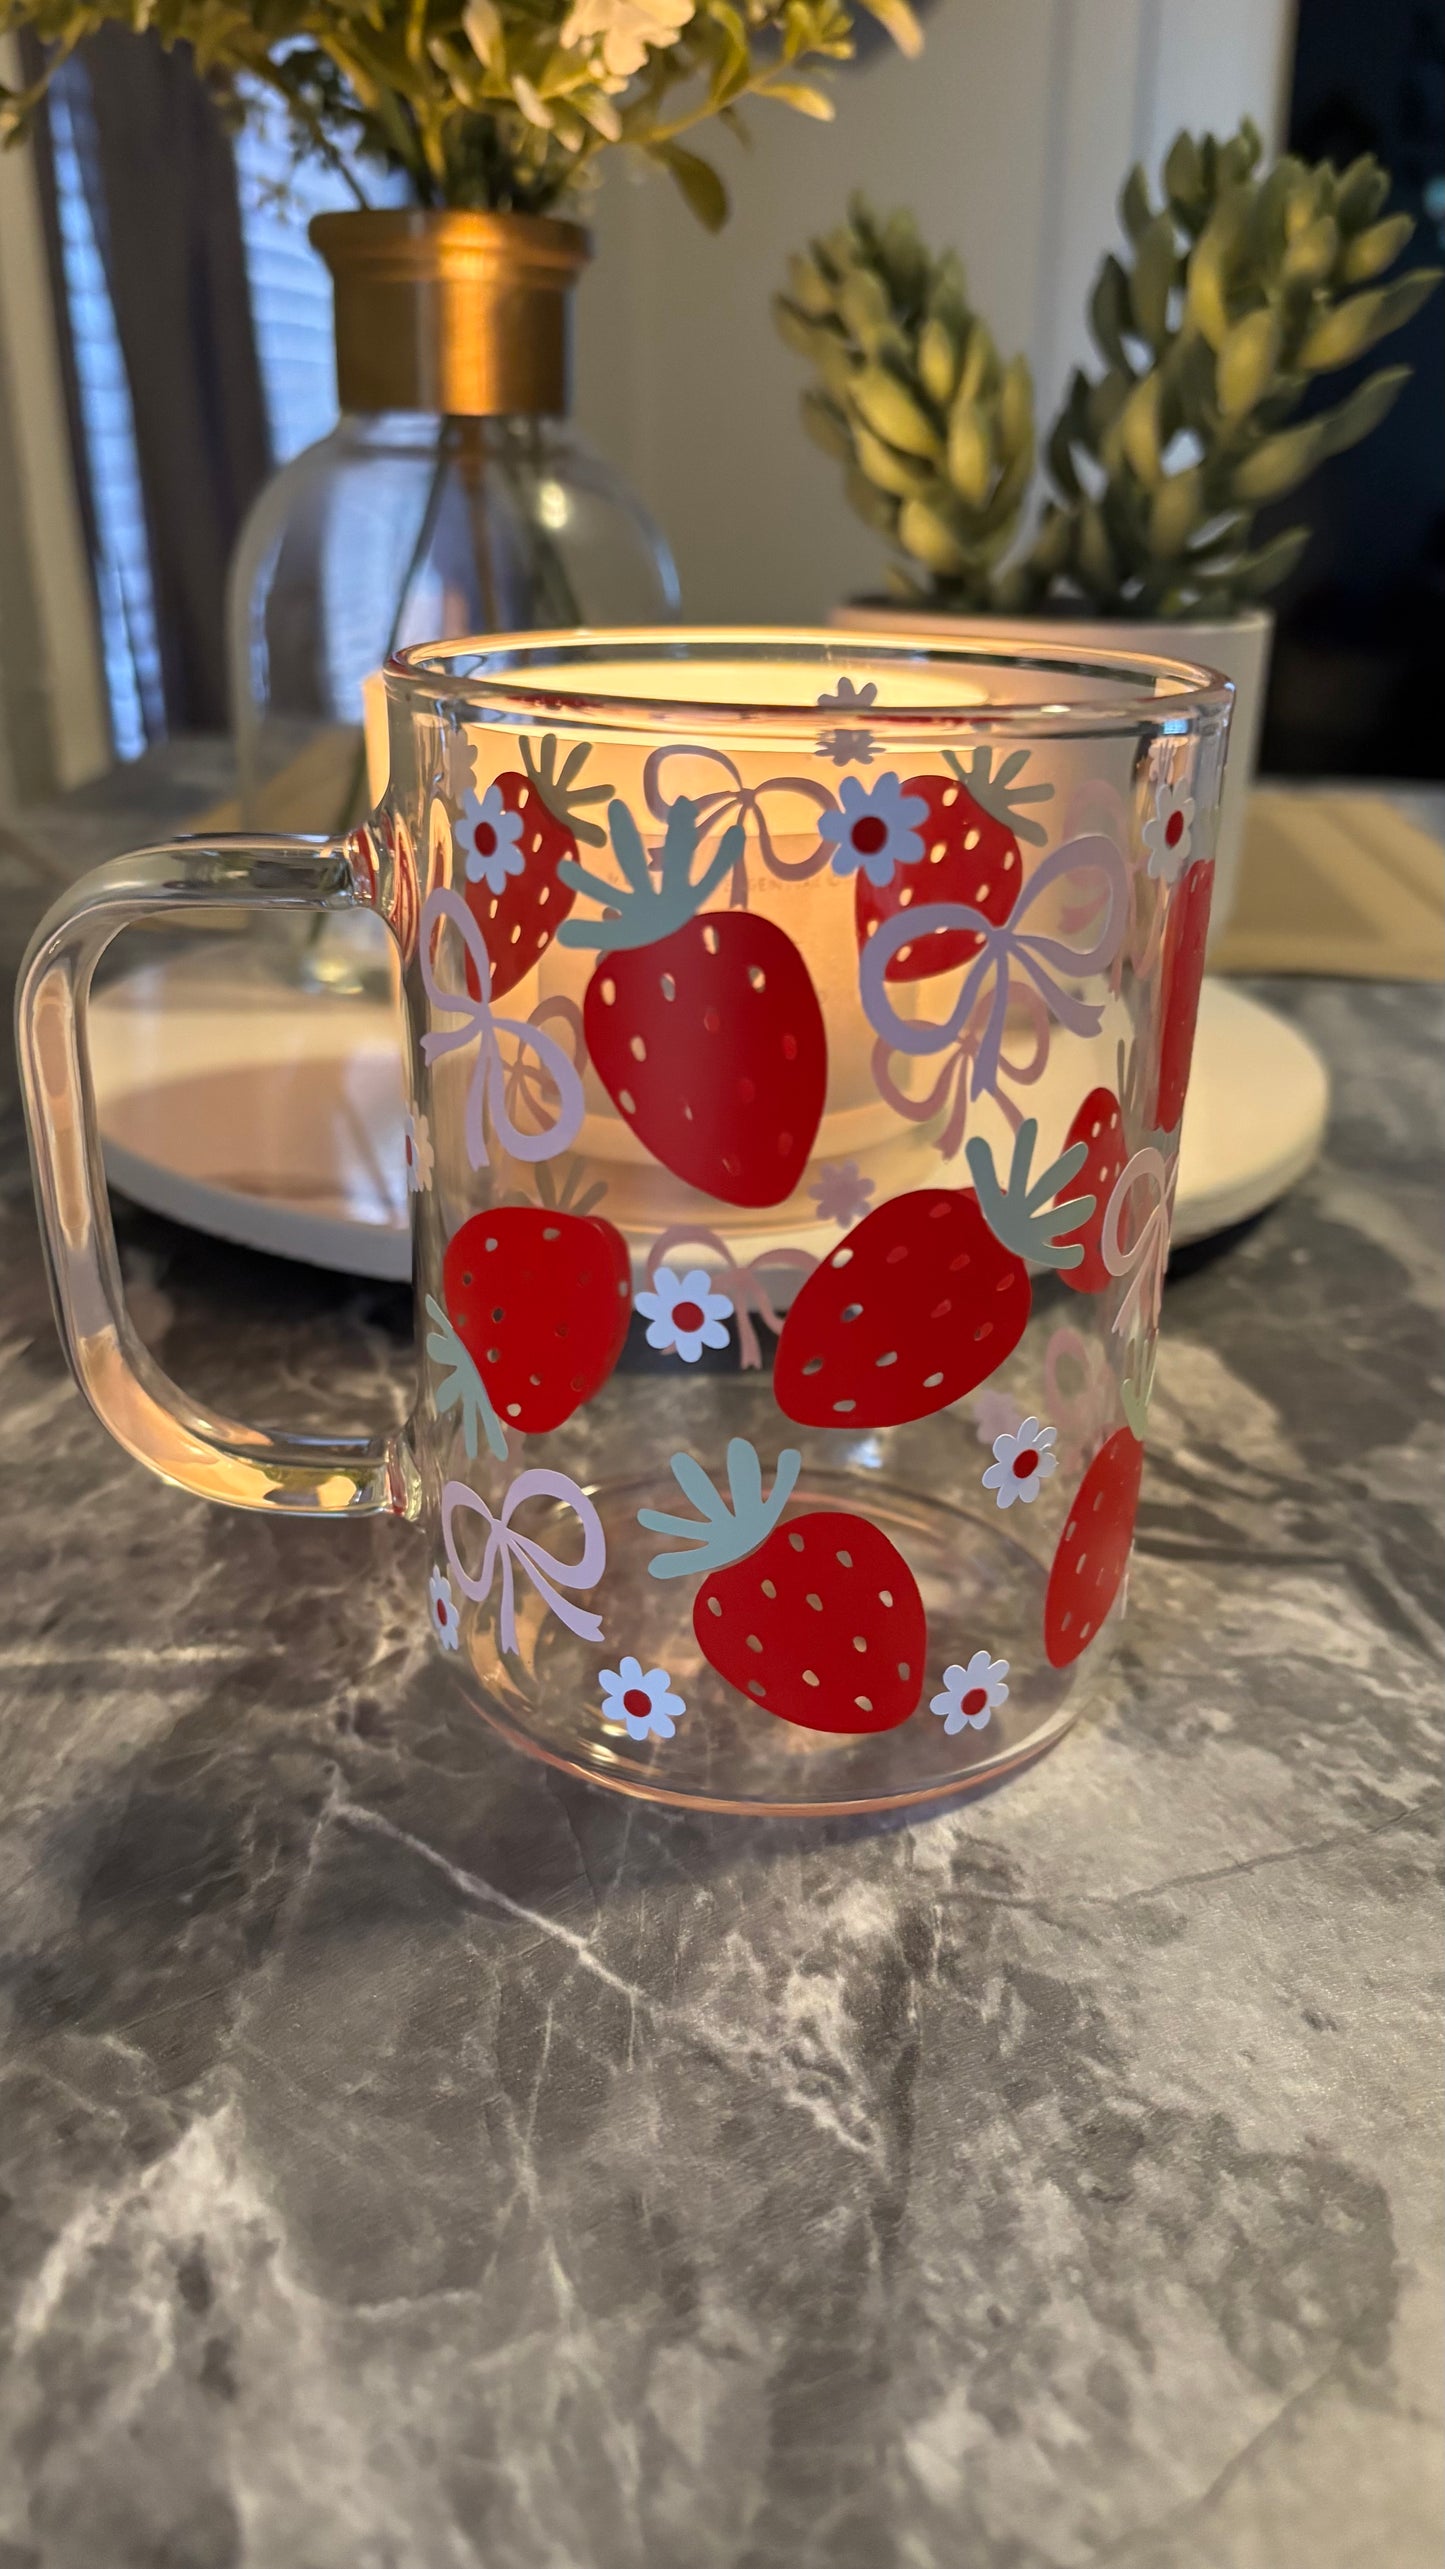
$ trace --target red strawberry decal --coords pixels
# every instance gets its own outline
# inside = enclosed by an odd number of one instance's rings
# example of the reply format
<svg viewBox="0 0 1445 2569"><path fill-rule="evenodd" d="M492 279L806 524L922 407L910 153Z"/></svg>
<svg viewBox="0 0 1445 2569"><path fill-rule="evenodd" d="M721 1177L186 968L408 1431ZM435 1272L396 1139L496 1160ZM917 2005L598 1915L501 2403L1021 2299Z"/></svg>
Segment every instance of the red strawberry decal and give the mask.
<svg viewBox="0 0 1445 2569"><path fill-rule="evenodd" d="M481 1385L481 1421L496 1449L486 1409L505 1425L525 1433L545 1433L561 1425L603 1385L618 1361L630 1322L631 1263L623 1236L604 1218L542 1206L505 1206L471 1216L451 1238L443 1261L444 1314L432 1313L455 1334ZM430 1352L455 1365L457 1349L428 1342Z"/></svg>
<svg viewBox="0 0 1445 2569"><path fill-rule="evenodd" d="M776 1716L810 1730L847 1734L873 1733L896 1727L913 1713L921 1692L926 1644L926 1618L915 1580L893 1543L872 1523L850 1512L809 1511L774 1532L746 1562L718 1571L704 1582L694 1606L694 1630L703 1653L720 1675Z"/></svg>
<svg viewBox="0 0 1445 2569"><path fill-rule="evenodd" d="M627 883L619 888L569 862L560 869L565 884L607 905L608 915L596 921L566 920L559 943L602 950L582 1004L591 1065L626 1122L661 1165L705 1194L742 1207L779 1204L799 1187L821 1119L827 1084L827 1049L821 1010L802 955L775 923L741 910L696 915L742 857L743 829L729 828L696 884L689 877L699 832L695 805L681 798L671 807L655 880L637 826L620 801L609 808L612 843Z"/></svg>
<svg viewBox="0 0 1445 2569"><path fill-rule="evenodd" d="M1160 1132L1171 1133L1179 1127L1185 1103L1204 969L1213 881L1213 864L1202 861L1190 865L1171 897L1162 950L1161 975L1162 1025L1158 1083L1154 1122Z"/></svg>
<svg viewBox="0 0 1445 2569"><path fill-rule="evenodd" d="M1090 1465L1076 1495L1054 1557L1045 1598L1044 1633L1047 1657L1055 1668L1070 1665L1094 1639L1114 1603L1128 1563L1140 1493L1145 1451L1128 1426L1112 1434Z"/></svg>
<svg viewBox="0 0 1445 2569"><path fill-rule="evenodd" d="M893 1426L948 1407L993 1374L1019 1343L1032 1306L1027 1261L1064 1269L1080 1260L1081 1250L1058 1241L1057 1233L1094 1215L1093 1197L1071 1197L1067 1205L1052 1201L1078 1174L1086 1146L1077 1142L1035 1179L1031 1169L1038 1124L1027 1118L1019 1127L1007 1182L1000 1184L989 1145L977 1137L966 1148L976 1191L915 1190L871 1212L806 1279L788 1312L775 1357L774 1390L781 1409L800 1424L841 1428Z"/></svg>
<svg viewBox="0 0 1445 2569"><path fill-rule="evenodd" d="M588 804L607 799L610 789L604 784L581 788L575 781L589 753L585 744L574 748L558 770L556 737L548 735L534 760L529 744L522 742L525 771L502 774L480 799L470 795L455 830L458 887L481 930L491 966L491 997L497 1000L516 986L534 967L572 907L576 895L559 880L559 866L578 857L580 843L605 845L602 828L580 816ZM467 981L473 999L479 995L475 971L468 960Z"/></svg>
<svg viewBox="0 0 1445 2569"><path fill-rule="evenodd" d="M943 753L952 777L922 776L907 779L902 791L925 802L928 818L919 826L925 847L921 863L898 867L880 889L861 870L856 877L855 916L860 951L878 927L908 908L945 903L971 907L994 925L1004 925L1012 911L1023 879L1020 838L1041 846L1047 833L1017 807L1050 799L1054 788L1047 784L1019 786L1014 781L1028 759L1025 751L1013 752L992 776L990 750L975 751L966 771L952 753ZM962 967L982 949L982 934L966 929L937 929L912 946L906 944L889 960L884 977L890 983L918 980Z"/></svg>
<svg viewBox="0 0 1445 2569"><path fill-rule="evenodd" d="M1107 1290L1113 1280L1102 1253L1101 1234L1110 1198L1127 1161L1123 1116L1118 1097L1107 1087L1097 1087L1085 1097L1070 1127L1065 1148L1082 1146L1084 1153L1077 1182L1071 1180L1062 1205L1087 1193L1093 1198L1093 1211L1076 1229L1061 1236L1061 1244L1077 1243L1083 1250L1082 1263L1061 1272L1063 1282L1076 1292L1091 1293Z"/></svg>
<svg viewBox="0 0 1445 2569"><path fill-rule="evenodd" d="M788 1417L807 1426L882 1428L925 1417L961 1398L994 1372L1020 1342L1031 1308L1031 1287L1025 1263L994 1237L972 1192L932 1189L905 1193L867 1215L804 1281L786 1316L774 1360L774 1396Z"/></svg>
<svg viewBox="0 0 1445 2569"><path fill-rule="evenodd" d="M727 1450L729 1499L725 1502L694 1457L675 1455L672 1470L702 1521L642 1509L638 1522L649 1531L688 1537L688 1549L655 1556L648 1568L658 1578L708 1571L694 1605L694 1632L703 1655L719 1674L763 1709L805 1729L857 1735L892 1729L911 1715L921 1695L927 1636L923 1605L912 1573L892 1542L873 1523L849 1512L811 1509L785 1524L778 1522L797 1481L801 1459L794 1448L780 1454L770 1495L763 1500L760 1460L750 1443L734 1438Z"/></svg>

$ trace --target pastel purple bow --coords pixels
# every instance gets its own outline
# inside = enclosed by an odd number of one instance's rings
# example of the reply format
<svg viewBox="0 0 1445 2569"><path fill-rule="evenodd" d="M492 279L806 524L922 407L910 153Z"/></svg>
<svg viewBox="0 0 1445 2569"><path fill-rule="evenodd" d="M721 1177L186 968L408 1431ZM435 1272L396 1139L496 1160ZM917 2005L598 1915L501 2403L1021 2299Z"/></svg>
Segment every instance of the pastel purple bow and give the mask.
<svg viewBox="0 0 1445 2569"><path fill-rule="evenodd" d="M1102 1021L1102 1007L1076 998L1055 976L1061 972L1080 977L1108 968L1117 950L1127 915L1128 879L1122 855L1112 839L1092 833L1061 845L1029 874L1006 921L998 925L969 905L938 903L903 909L877 929L863 950L860 968L860 1003L875 1032L893 1051L920 1056L955 1046L983 1007L972 1081L974 1095L996 1095L1008 1009L1016 980L1033 986L1050 1014L1069 1031L1092 1036ZM950 1015L944 1023L902 1018L894 1009L885 981L887 966L904 946L914 946L939 930L968 930L981 937L981 950L969 966ZM1102 876L1107 895L1106 915L1092 945L1080 948L1065 939L1028 930L1023 923L1037 901L1065 876L1088 869Z"/></svg>
<svg viewBox="0 0 1445 2569"><path fill-rule="evenodd" d="M835 808L835 798L827 787L807 777L773 777L756 787L746 785L736 764L722 751L705 745L675 744L653 751L644 768L644 793L648 808L655 818L666 821L677 797L667 797L664 781L668 761L676 758L722 768L729 784L701 793L683 789L693 806L700 841L714 827L721 830L736 822L755 827L760 854L767 869L782 880L802 880L820 871L828 863L832 848L820 838L811 856L787 862L776 853L763 797L785 793L802 796L821 813ZM747 905L745 857L741 852L732 879L731 907Z"/></svg>
<svg viewBox="0 0 1445 2569"><path fill-rule="evenodd" d="M934 1146L945 1161L956 1156L965 1136L970 1090L969 1076L980 1048L981 1030L975 1026L965 1026L925 1096L914 1098L898 1087L889 1066L892 1044L884 1037L875 1044L872 1065L874 1081L881 1097L906 1119L923 1124L942 1111L947 1117ZM1015 995L1029 1021L1034 1050L1026 1061L1014 1061L1000 1051L999 1070L1015 1085L1033 1085L1043 1074L1049 1050L1048 1013L1037 991L1025 988ZM1018 1104L998 1091L998 1103L1015 1133L1023 1118Z"/></svg>
<svg viewBox="0 0 1445 2569"><path fill-rule="evenodd" d="M444 1485L441 1504L442 1538L448 1564L463 1594L479 1604L486 1599L500 1570L499 1637L503 1652L516 1650L515 1569L522 1571L550 1609L576 1636L594 1642L603 1639L601 1617L567 1600L559 1589L592 1589L602 1577L606 1564L606 1539L596 1509L577 1484L559 1472L539 1467L524 1471L509 1485L499 1516L467 1485L455 1480ZM577 1515L585 1538L581 1558L575 1563L561 1562L535 1540L514 1530L510 1521L516 1508L531 1496L557 1498ZM460 1510L482 1516L489 1530L480 1572L471 1577L460 1560L453 1523Z"/></svg>
<svg viewBox="0 0 1445 2569"><path fill-rule="evenodd" d="M468 1161L473 1170L490 1165L485 1130L488 1113L499 1143L512 1157L525 1162L547 1161L569 1147L581 1129L585 1103L582 1083L574 1064L558 1042L531 1022L495 1017L490 1007L491 973L487 950L478 924L460 895L443 885L429 893L421 917L420 958L423 986L433 1009L464 1018L460 1027L425 1032L421 1043L428 1063L475 1042L478 1050L467 1088L464 1131ZM511 1077L498 1040L503 1033L515 1036L522 1051L531 1051L557 1091L558 1117L539 1132L524 1132L511 1117L509 1091ZM475 974L479 996L445 986L437 979L434 952L437 928L448 919L456 929Z"/></svg>
<svg viewBox="0 0 1445 2569"><path fill-rule="evenodd" d="M1169 1248L1171 1215L1178 1170L1177 1154L1167 1165L1158 1149L1150 1145L1133 1154L1114 1185L1101 1227L1100 1246L1105 1266L1114 1278L1132 1278L1112 1325L1115 1333L1126 1334L1143 1308L1146 1328L1157 1328ZM1150 1207L1136 1238L1123 1246L1121 1233L1130 1195L1142 1183L1151 1189Z"/></svg>

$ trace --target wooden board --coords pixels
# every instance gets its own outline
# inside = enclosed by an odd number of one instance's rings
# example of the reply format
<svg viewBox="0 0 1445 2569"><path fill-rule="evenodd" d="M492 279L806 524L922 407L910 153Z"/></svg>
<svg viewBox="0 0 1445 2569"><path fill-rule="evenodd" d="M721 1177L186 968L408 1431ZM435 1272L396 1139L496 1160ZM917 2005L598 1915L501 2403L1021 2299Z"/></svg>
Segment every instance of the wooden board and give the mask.
<svg viewBox="0 0 1445 2569"><path fill-rule="evenodd" d="M1213 970L1231 974L1304 974L1337 977L1430 981L1445 980L1445 846L1383 795L1342 788L1298 790L1265 785L1252 796L1235 914L1210 959Z"/></svg>

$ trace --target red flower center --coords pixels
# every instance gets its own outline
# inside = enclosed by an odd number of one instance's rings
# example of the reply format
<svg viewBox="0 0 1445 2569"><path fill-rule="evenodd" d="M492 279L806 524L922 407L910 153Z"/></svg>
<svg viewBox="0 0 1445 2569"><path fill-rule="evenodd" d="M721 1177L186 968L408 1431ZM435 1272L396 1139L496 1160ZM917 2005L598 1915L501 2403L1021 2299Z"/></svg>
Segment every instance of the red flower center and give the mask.
<svg viewBox="0 0 1445 2569"><path fill-rule="evenodd" d="M888 833L886 823L877 814L865 814L853 824L850 834L852 845L861 856L867 857L879 853L886 843Z"/></svg>
<svg viewBox="0 0 1445 2569"><path fill-rule="evenodd" d="M642 1688L632 1687L625 1691L622 1698L623 1712L636 1718L641 1718L650 1714L653 1708L651 1698Z"/></svg>
<svg viewBox="0 0 1445 2569"><path fill-rule="evenodd" d="M1166 825L1164 834L1167 846L1171 849L1177 847L1184 834L1184 817L1182 812L1176 810L1170 816Z"/></svg>
<svg viewBox="0 0 1445 2569"><path fill-rule="evenodd" d="M706 1314L696 1301L686 1300L674 1305L672 1315L674 1326L685 1334L699 1331L704 1327Z"/></svg>
<svg viewBox="0 0 1445 2569"><path fill-rule="evenodd" d="M433 1608L435 1619L440 1629L446 1631L448 1622L448 1610L446 1600L439 1597L434 1603Z"/></svg>
<svg viewBox="0 0 1445 2569"><path fill-rule="evenodd" d="M962 1696L961 1709L965 1715L974 1716L988 1707L988 1695L984 1688L975 1686Z"/></svg>
<svg viewBox="0 0 1445 2569"><path fill-rule="evenodd" d="M485 860L493 856L497 852L498 842L496 830L489 822L481 821L474 830L474 845L478 855Z"/></svg>
<svg viewBox="0 0 1445 2569"><path fill-rule="evenodd" d="M1037 1472L1039 1465L1039 1455L1034 1449L1025 1449L1016 1455L1013 1461L1012 1468L1014 1475L1022 1480Z"/></svg>

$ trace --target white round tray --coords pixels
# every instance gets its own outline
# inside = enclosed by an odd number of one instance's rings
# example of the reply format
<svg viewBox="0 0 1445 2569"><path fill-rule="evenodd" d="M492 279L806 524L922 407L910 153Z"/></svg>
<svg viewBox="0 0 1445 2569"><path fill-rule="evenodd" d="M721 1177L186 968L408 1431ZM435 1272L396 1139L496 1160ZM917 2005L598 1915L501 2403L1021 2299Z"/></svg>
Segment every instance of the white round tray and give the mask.
<svg viewBox="0 0 1445 2569"><path fill-rule="evenodd" d="M210 957L205 972L185 960L150 965L97 994L91 1011L91 1055L108 1177L116 1188L148 1209L243 1245L368 1278L405 1280L411 1261L402 1125L404 1103L395 1012L388 1003L360 1000L310 1002L258 977L224 979ZM1328 1106L1327 1074L1312 1047L1291 1025L1225 982L1205 980L1183 1136L1173 1235L1178 1242L1198 1241L1260 1211L1296 1181L1318 1154Z"/></svg>

